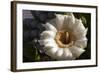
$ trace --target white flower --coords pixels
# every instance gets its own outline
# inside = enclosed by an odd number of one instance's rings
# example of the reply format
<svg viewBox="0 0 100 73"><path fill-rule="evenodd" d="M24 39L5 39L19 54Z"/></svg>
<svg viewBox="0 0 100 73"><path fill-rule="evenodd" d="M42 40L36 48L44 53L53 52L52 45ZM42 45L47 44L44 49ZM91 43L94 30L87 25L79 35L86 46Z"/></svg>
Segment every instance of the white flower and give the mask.
<svg viewBox="0 0 100 73"><path fill-rule="evenodd" d="M87 45L87 40L86 36L87 32L87 27L86 29L82 23L81 19L76 19L72 13L68 15L66 15L56 14L56 18L45 24L44 23L44 27L47 29L41 33L40 42L39 40L40 44L40 45L44 45L44 49L46 54L54 59L61 60L72 60L77 58L85 51L84 49Z"/></svg>

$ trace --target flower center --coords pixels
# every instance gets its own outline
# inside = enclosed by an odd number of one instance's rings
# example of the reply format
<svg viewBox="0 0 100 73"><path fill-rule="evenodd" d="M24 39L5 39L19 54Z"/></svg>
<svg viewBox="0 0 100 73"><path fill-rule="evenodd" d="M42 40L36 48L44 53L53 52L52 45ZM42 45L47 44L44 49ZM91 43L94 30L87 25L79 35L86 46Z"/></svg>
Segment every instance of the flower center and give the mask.
<svg viewBox="0 0 100 73"><path fill-rule="evenodd" d="M64 48L68 47L73 45L73 41L71 41L71 38L69 32L64 31L60 31L58 32L57 33L55 39L55 40L59 47Z"/></svg>

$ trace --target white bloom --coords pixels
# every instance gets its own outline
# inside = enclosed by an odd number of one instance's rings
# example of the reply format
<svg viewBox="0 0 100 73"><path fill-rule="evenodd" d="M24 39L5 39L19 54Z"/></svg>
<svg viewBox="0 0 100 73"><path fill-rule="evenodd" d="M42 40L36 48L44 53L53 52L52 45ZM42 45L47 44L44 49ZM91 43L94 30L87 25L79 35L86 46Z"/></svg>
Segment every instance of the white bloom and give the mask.
<svg viewBox="0 0 100 73"><path fill-rule="evenodd" d="M44 27L47 29L41 33L40 41L39 41L41 45L44 45L44 49L46 54L51 57L55 59L62 60L72 60L77 58L85 51L84 49L87 45L87 37L86 39L87 30L82 23L81 19L76 19L72 13L70 15L66 15L56 14L56 18L45 24L44 23Z"/></svg>

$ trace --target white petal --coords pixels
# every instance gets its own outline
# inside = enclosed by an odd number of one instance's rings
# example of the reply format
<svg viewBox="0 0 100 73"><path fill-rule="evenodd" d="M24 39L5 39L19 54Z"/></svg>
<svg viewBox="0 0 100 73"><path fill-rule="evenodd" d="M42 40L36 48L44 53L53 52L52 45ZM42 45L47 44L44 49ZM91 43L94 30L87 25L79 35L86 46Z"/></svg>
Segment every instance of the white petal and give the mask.
<svg viewBox="0 0 100 73"><path fill-rule="evenodd" d="M85 37L79 40L76 40L75 42L75 46L82 48L85 48L87 45L87 38Z"/></svg>
<svg viewBox="0 0 100 73"><path fill-rule="evenodd" d="M64 50L63 55L62 59L63 58L65 60L71 60L75 59L70 50L68 49L70 48L64 48L63 52Z"/></svg>
<svg viewBox="0 0 100 73"><path fill-rule="evenodd" d="M46 48L57 48L58 46L55 41L56 40L50 40L52 41L49 40L46 44L46 40L44 46Z"/></svg>
<svg viewBox="0 0 100 73"><path fill-rule="evenodd" d="M58 30L60 30L63 25L64 20L64 16L60 14L57 14L56 17L57 17L56 20L56 24L58 24Z"/></svg>
<svg viewBox="0 0 100 73"><path fill-rule="evenodd" d="M56 18L50 21L50 23L54 25L57 29L57 30L61 30L59 29L63 26L64 16L65 15L57 14L56 13Z"/></svg>
<svg viewBox="0 0 100 73"><path fill-rule="evenodd" d="M56 52L58 49L58 47L55 41L53 40L50 41L49 39L48 43L45 43L44 46L44 50L46 54L52 57Z"/></svg>
<svg viewBox="0 0 100 73"><path fill-rule="evenodd" d="M54 38L56 34L56 32L50 31L44 31L41 33L41 37L39 38L44 39Z"/></svg>
<svg viewBox="0 0 100 73"><path fill-rule="evenodd" d="M75 24L75 28L73 28L73 32L75 36L79 37L79 38L83 36L86 36L88 29L89 28L85 28L81 20L80 18L80 20L76 19L75 22L74 26Z"/></svg>
<svg viewBox="0 0 100 73"><path fill-rule="evenodd" d="M59 48L56 53L55 55L57 60L58 58L59 60L62 58L63 52L63 48Z"/></svg>
<svg viewBox="0 0 100 73"><path fill-rule="evenodd" d="M48 39L45 39L37 41L41 44L39 45L44 45L50 43L54 43L54 39L50 39L52 38Z"/></svg>
<svg viewBox="0 0 100 73"><path fill-rule="evenodd" d="M83 30L84 32L85 28L83 24L81 19L77 19L75 20L76 30L80 31L78 30Z"/></svg>
<svg viewBox="0 0 100 73"><path fill-rule="evenodd" d="M57 32L57 30L52 24L48 23L47 23L43 25L46 29L47 30L55 32Z"/></svg>
<svg viewBox="0 0 100 73"><path fill-rule="evenodd" d="M71 23L69 24L74 24L75 22L75 18L73 14L73 13L68 14L70 15L71 19Z"/></svg>
<svg viewBox="0 0 100 73"><path fill-rule="evenodd" d="M66 15L64 19L62 30L63 29L67 31L70 30L74 29L72 28L76 26L74 25L75 21L75 18L73 14L71 13L70 15Z"/></svg>
<svg viewBox="0 0 100 73"><path fill-rule="evenodd" d="M86 29L82 30L77 30L77 29L73 31L73 35L75 36L76 40L80 39L86 36L88 29L87 27Z"/></svg>
<svg viewBox="0 0 100 73"><path fill-rule="evenodd" d="M45 52L48 56L52 56L50 57L55 58L55 53L57 52L58 48L54 47L56 48L47 48L46 47Z"/></svg>
<svg viewBox="0 0 100 73"><path fill-rule="evenodd" d="M72 53L74 57L78 58L83 52L84 52L86 51L82 48L76 47L77 46L73 46L69 48Z"/></svg>

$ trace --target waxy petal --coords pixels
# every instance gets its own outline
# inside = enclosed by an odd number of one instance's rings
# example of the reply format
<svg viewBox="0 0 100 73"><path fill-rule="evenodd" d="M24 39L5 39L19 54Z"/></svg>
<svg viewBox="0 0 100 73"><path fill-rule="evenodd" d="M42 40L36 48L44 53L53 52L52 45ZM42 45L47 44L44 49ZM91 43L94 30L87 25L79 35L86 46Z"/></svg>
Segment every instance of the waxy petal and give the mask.
<svg viewBox="0 0 100 73"><path fill-rule="evenodd" d="M50 31L57 32L57 30L52 24L48 23L47 23L43 25L46 29L46 30Z"/></svg>
<svg viewBox="0 0 100 73"><path fill-rule="evenodd" d="M59 48L55 54L56 58L57 59L61 59L63 54L63 48Z"/></svg>
<svg viewBox="0 0 100 73"><path fill-rule="evenodd" d="M48 39L46 38L50 39L48 38L54 38L56 34L56 32L50 31L43 31L41 34L41 39Z"/></svg>
<svg viewBox="0 0 100 73"><path fill-rule="evenodd" d="M82 39L84 36L85 38L88 30L88 28L87 28L83 30L78 30L78 29L74 31L73 30L73 34L76 40Z"/></svg>
<svg viewBox="0 0 100 73"><path fill-rule="evenodd" d="M66 15L64 18L63 26L60 28L63 30L70 31L74 30L72 29L75 28L74 22L75 24L75 18L73 14L71 13L70 15Z"/></svg>
<svg viewBox="0 0 100 73"><path fill-rule="evenodd" d="M40 43L40 45L44 45L49 43L54 43L55 42L54 39L50 38L50 39L43 39L43 40L40 40L38 41ZM56 44L56 43L55 44Z"/></svg>
<svg viewBox="0 0 100 73"><path fill-rule="evenodd" d="M72 53L74 57L78 58L83 52L84 52L86 51L82 48L76 47L77 46L73 46L69 48Z"/></svg>
<svg viewBox="0 0 100 73"><path fill-rule="evenodd" d="M75 42L75 46L82 48L85 48L87 45L87 41L88 41L86 37L83 38L79 40L76 40Z"/></svg>
<svg viewBox="0 0 100 73"><path fill-rule="evenodd" d="M56 14L56 18L50 21L51 24L56 27L57 30L60 30L63 25L64 19L64 15L58 14Z"/></svg>
<svg viewBox="0 0 100 73"><path fill-rule="evenodd" d="M75 58L69 48L65 48L64 50L63 48L63 57L62 55L63 59L67 60L71 60L75 59Z"/></svg>
<svg viewBox="0 0 100 73"><path fill-rule="evenodd" d="M53 58L55 58L55 54L58 50L58 48L53 48L47 47L49 48L45 48L45 53Z"/></svg>

